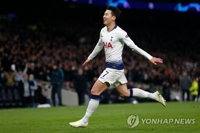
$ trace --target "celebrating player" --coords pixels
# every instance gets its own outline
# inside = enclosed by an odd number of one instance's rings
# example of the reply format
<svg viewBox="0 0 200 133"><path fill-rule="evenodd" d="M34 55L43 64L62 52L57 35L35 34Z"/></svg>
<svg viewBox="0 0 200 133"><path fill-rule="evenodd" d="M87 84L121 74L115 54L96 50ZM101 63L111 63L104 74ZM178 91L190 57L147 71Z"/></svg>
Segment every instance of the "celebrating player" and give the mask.
<svg viewBox="0 0 200 133"><path fill-rule="evenodd" d="M104 48L105 53L106 67L106 68L99 77L97 81L94 84L91 90L91 98L88 105L86 112L83 118L75 122L70 122L69 124L74 127L85 127L88 125L89 119L97 108L99 104L100 94L105 90L111 85L114 86L119 93L121 97L134 97L149 98L155 100L159 102L164 106L166 106L166 104L165 100L162 96L158 91L151 93L145 91L138 88L136 88L128 89L126 84L127 80L124 73L124 64L122 58L122 52L125 44L133 50L147 58L150 62L154 64L163 63L162 59L154 57L149 54L137 46L129 37L125 31L118 26L116 25L116 21L119 17L121 13L121 12L117 7L108 6L103 16L103 22L105 26L101 29L100 36L99 40L94 49L82 66L84 66L88 65L93 58Z"/></svg>

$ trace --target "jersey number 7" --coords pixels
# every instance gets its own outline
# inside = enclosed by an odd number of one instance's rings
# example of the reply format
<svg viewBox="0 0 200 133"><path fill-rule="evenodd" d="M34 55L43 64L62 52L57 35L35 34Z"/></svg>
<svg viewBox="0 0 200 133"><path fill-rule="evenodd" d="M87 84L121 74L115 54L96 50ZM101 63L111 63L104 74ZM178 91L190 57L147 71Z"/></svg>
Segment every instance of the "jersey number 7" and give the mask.
<svg viewBox="0 0 200 133"><path fill-rule="evenodd" d="M104 71L107 72L101 77L105 77L109 72L108 71Z"/></svg>

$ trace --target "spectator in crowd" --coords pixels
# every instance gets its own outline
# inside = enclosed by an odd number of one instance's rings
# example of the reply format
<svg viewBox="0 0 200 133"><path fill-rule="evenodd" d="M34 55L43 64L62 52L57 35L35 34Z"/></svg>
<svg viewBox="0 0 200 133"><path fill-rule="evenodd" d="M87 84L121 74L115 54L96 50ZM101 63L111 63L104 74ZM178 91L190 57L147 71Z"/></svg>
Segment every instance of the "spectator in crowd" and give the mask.
<svg viewBox="0 0 200 133"><path fill-rule="evenodd" d="M34 80L34 76L33 74L27 75L29 74L25 74L23 77L23 78L19 83L18 87L20 91L22 102L24 107L34 107L35 101L35 91L37 90L38 86L38 85L35 79Z"/></svg>
<svg viewBox="0 0 200 133"><path fill-rule="evenodd" d="M198 77L195 77L193 81L192 82L191 87L189 89L190 92L192 97L192 101L197 101L198 91L199 88L198 79L199 81Z"/></svg>
<svg viewBox="0 0 200 133"><path fill-rule="evenodd" d="M5 85L4 86L5 80L4 82L5 79L3 77L3 68L4 67L0 66L0 92L2 88L3 89Z"/></svg>
<svg viewBox="0 0 200 133"><path fill-rule="evenodd" d="M84 96L86 93L87 86L87 82L86 75L84 75L84 72L82 68L79 68L77 72L74 77L74 87L78 95L78 101L79 105L84 105Z"/></svg>
<svg viewBox="0 0 200 133"><path fill-rule="evenodd" d="M15 64L12 64L11 67L12 71L13 69L15 81L16 83L16 87L21 80L22 80L24 75L27 74L28 68L28 64L26 64L24 70L22 71L20 67L19 70L17 70Z"/></svg>
<svg viewBox="0 0 200 133"><path fill-rule="evenodd" d="M50 106L51 102L49 98L48 99L47 93L46 93L49 86L48 86L44 83L42 83L38 85L38 90L37 88L35 97L38 104L49 104Z"/></svg>
<svg viewBox="0 0 200 133"><path fill-rule="evenodd" d="M54 63L52 67L51 75L50 80L52 86L52 90L51 94L52 102L53 106L56 106L57 105L56 102L56 97L55 97L57 93L58 99L58 105L60 106L62 106L62 88L64 77L62 70L58 67L58 64Z"/></svg>
<svg viewBox="0 0 200 133"><path fill-rule="evenodd" d="M180 78L180 87L182 91L182 101L189 101L190 99L190 94L189 89L191 85L192 81L191 77L188 75L186 71L184 71L182 76ZM185 93L187 98L186 100L185 98Z"/></svg>
<svg viewBox="0 0 200 133"><path fill-rule="evenodd" d="M163 96L166 100L167 101L171 101L170 96L170 85L168 81L164 81L162 85Z"/></svg>
<svg viewBox="0 0 200 133"><path fill-rule="evenodd" d="M60 71L61 75L62 78L61 78L62 80L61 80L61 86L60 87L62 87L65 79L65 74L63 69L63 66L62 63L60 63L58 69L59 69L59 71ZM47 70L48 71L48 70ZM47 73L48 73L48 72Z"/></svg>
<svg viewBox="0 0 200 133"><path fill-rule="evenodd" d="M5 79L5 90L7 97L9 97L10 100L13 99L14 95L13 97L13 93L15 86L14 74L12 70L10 69L9 71L5 72L4 77L5 75L4 79L5 77L4 81Z"/></svg>

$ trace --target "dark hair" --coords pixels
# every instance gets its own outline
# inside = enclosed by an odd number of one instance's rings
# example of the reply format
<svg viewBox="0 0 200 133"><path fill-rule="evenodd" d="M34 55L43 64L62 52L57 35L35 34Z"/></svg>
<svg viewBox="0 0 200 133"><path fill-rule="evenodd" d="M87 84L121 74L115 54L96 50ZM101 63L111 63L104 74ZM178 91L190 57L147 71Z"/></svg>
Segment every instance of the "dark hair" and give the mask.
<svg viewBox="0 0 200 133"><path fill-rule="evenodd" d="M107 9L107 10L111 10L112 14L112 15L116 17L116 21L120 16L121 12L121 10L116 7L112 6L108 6Z"/></svg>

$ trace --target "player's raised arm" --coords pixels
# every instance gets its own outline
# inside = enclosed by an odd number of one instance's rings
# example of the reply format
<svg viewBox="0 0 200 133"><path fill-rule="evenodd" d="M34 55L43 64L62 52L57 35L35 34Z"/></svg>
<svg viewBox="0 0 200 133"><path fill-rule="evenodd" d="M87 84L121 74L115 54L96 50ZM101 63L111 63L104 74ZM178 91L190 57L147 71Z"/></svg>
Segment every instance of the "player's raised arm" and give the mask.
<svg viewBox="0 0 200 133"><path fill-rule="evenodd" d="M82 64L82 66L86 66L93 58L95 58L98 53L103 49L103 45L101 39L101 35L95 47L92 52L88 57L86 61Z"/></svg>
<svg viewBox="0 0 200 133"><path fill-rule="evenodd" d="M160 58L154 57L152 56L148 53L137 46L127 34L124 30L120 35L121 40L129 47L134 51L135 51L140 54L144 56L145 57L150 60L150 62L156 65L158 64L156 63L163 63L163 60Z"/></svg>

